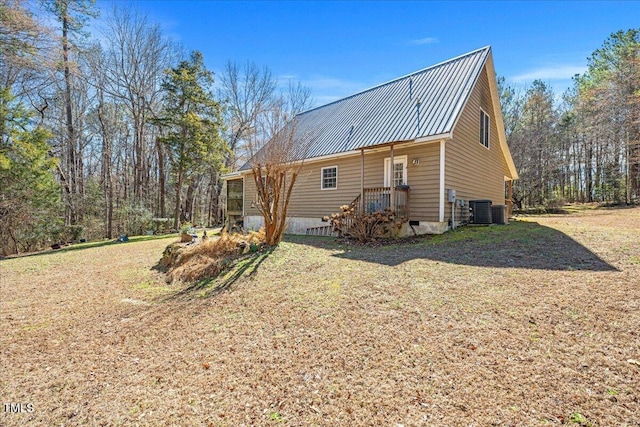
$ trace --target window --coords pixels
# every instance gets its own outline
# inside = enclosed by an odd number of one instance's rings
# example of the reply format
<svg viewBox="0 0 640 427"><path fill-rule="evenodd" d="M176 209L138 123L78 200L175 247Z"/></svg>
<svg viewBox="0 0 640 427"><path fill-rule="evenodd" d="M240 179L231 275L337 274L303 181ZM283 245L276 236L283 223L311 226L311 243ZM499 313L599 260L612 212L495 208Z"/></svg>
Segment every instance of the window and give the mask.
<svg viewBox="0 0 640 427"><path fill-rule="evenodd" d="M396 187L400 185L407 185L407 156L398 156L394 157L393 178L393 185ZM384 169L384 186L389 188L389 178L390 158L385 158Z"/></svg>
<svg viewBox="0 0 640 427"><path fill-rule="evenodd" d="M490 119L488 114L487 114L482 110L480 110L480 144L483 145L487 148L489 148L490 122Z"/></svg>
<svg viewBox="0 0 640 427"><path fill-rule="evenodd" d="M229 214L242 215L243 209L243 179L237 179L233 180L227 180L227 211Z"/></svg>
<svg viewBox="0 0 640 427"><path fill-rule="evenodd" d="M337 166L321 168L321 190L332 189L337 189Z"/></svg>

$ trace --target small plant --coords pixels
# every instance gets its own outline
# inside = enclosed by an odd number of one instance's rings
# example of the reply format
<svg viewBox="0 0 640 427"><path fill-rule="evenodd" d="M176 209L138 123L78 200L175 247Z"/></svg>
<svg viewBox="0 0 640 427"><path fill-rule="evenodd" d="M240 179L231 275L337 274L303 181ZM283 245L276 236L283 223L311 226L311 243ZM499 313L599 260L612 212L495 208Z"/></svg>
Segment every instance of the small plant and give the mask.
<svg viewBox="0 0 640 427"><path fill-rule="evenodd" d="M64 232L65 240L69 242L78 242L83 232L83 227L79 225L68 225L70 226L66 226Z"/></svg>
<svg viewBox="0 0 640 427"><path fill-rule="evenodd" d="M169 219L167 218L152 218L151 223L151 229L153 229L154 233L157 234L163 234L167 231L168 227Z"/></svg>
<svg viewBox="0 0 640 427"><path fill-rule="evenodd" d="M582 426L588 427L592 427L592 423L589 422L585 416L578 412L575 412L570 415L570 422L573 423L578 424Z"/></svg>
<svg viewBox="0 0 640 427"><path fill-rule="evenodd" d="M284 419L282 415L278 412L271 412L269 416L269 419L273 421L282 422L284 422Z"/></svg>

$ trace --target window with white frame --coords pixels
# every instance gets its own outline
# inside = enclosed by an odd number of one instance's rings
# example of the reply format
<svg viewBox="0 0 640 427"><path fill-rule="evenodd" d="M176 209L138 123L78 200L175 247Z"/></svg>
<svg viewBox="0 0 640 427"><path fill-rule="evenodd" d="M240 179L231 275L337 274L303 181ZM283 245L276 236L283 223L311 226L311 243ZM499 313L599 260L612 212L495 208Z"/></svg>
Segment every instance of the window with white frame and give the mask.
<svg viewBox="0 0 640 427"><path fill-rule="evenodd" d="M408 184L407 175L407 155L394 157L393 176L393 183L394 187ZM385 158L384 169L384 186L389 188L390 176L390 158Z"/></svg>
<svg viewBox="0 0 640 427"><path fill-rule="evenodd" d="M338 166L327 167L321 168L321 190L333 189L337 189L338 170Z"/></svg>
<svg viewBox="0 0 640 427"><path fill-rule="evenodd" d="M484 147L489 148L490 123L489 115L482 110L480 110L480 138L479 140L481 145L486 146Z"/></svg>

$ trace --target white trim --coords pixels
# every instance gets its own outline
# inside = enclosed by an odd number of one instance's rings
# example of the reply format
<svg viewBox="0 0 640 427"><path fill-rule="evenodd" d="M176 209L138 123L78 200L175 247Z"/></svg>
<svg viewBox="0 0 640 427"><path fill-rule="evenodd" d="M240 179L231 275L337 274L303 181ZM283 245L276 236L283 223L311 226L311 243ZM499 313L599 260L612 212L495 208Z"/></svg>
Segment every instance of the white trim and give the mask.
<svg viewBox="0 0 640 427"><path fill-rule="evenodd" d="M501 149L506 161L508 169L512 179L515 180L520 179L507 143L504 124L500 106L499 94L497 86L496 75L494 67L493 58L491 50L487 59L486 66L487 76L489 81L489 85L493 109L498 135L498 139Z"/></svg>
<svg viewBox="0 0 640 427"><path fill-rule="evenodd" d="M450 131L449 133L445 133L437 135L422 137L418 138L414 140L416 143L437 142L444 139L452 139L452 135Z"/></svg>
<svg viewBox="0 0 640 427"><path fill-rule="evenodd" d="M236 172L231 172L227 174L221 175L220 179L229 180L243 176L245 171L234 171Z"/></svg>
<svg viewBox="0 0 640 427"><path fill-rule="evenodd" d="M242 199L242 215L244 218L245 214L245 175L242 175L242 194L243 192Z"/></svg>
<svg viewBox="0 0 640 427"><path fill-rule="evenodd" d="M440 194L439 201L439 222L444 222L445 206L445 146L445 142L444 140L440 142L440 175L439 190Z"/></svg>
<svg viewBox="0 0 640 427"><path fill-rule="evenodd" d="M321 183L320 189L324 191L325 190L337 190L338 186L338 166L336 165L332 166L322 167L320 172L320 185ZM324 178L323 173L325 169L332 169L335 168L335 172L336 176L335 175L336 186L334 187L330 187L324 188Z"/></svg>
<svg viewBox="0 0 640 427"><path fill-rule="evenodd" d="M452 115L455 119L451 125L450 129L452 129L451 133L453 133L462 115L463 110L467 107L470 97L473 91L476 87L479 80L484 71L487 64L492 55L491 46L485 46L488 48L488 52L481 67L480 71L475 77L474 81L468 81L468 83L464 90L465 92L463 96L464 101L459 104L458 107Z"/></svg>
<svg viewBox="0 0 640 427"><path fill-rule="evenodd" d="M485 145L483 141L484 135L482 132L484 123L480 123L479 131L480 133L480 142L479 140L480 145L484 147L489 150L490 150L491 144L490 145L491 137L490 138L491 130L491 117L484 109L480 107L480 117L479 117L482 121L483 117L482 114L484 114L488 120L488 129L486 129L487 133L487 144Z"/></svg>
<svg viewBox="0 0 640 427"><path fill-rule="evenodd" d="M403 163L403 176L404 180L403 184L408 185L408 176L407 172L408 160L408 155L404 155L400 156L394 156L394 164ZM389 180L392 175L390 172L390 157L384 158L384 187L391 187Z"/></svg>

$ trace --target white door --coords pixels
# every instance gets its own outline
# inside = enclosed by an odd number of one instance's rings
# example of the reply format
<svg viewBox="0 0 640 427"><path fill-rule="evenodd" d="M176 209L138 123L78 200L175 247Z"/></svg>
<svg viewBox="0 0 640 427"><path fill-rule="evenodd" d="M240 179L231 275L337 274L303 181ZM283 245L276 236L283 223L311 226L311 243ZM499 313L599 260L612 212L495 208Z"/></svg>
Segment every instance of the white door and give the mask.
<svg viewBox="0 0 640 427"><path fill-rule="evenodd" d="M401 185L408 185L407 168L407 155L394 157L393 179L393 183L394 187ZM390 165L390 158L385 158L384 163L384 187L390 187L390 175L389 171Z"/></svg>

